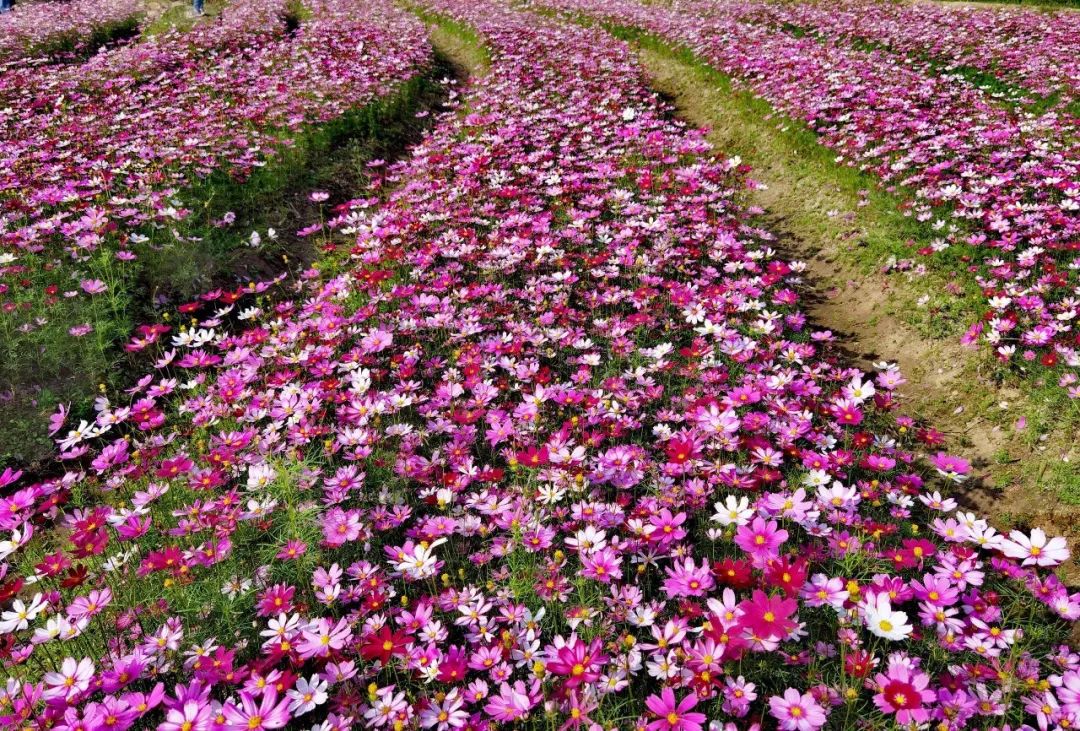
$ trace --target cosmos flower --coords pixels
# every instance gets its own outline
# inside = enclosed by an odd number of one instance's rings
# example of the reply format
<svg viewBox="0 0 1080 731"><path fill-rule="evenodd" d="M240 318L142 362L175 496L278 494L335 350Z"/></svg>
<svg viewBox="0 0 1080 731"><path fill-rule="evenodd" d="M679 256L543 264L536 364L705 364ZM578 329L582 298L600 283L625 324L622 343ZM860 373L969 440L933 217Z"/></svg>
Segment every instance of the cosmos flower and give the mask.
<svg viewBox="0 0 1080 731"><path fill-rule="evenodd" d="M600 667L607 661L607 655L602 652L602 643L598 637L587 644L578 638L576 634L560 646L557 644L549 654L553 657L547 661L547 670L552 673L566 677L566 687L573 688L583 683L590 683L598 679Z"/></svg>
<svg viewBox="0 0 1080 731"><path fill-rule="evenodd" d="M750 524L740 526L736 532L735 542L737 546L747 553L758 564L763 565L770 559L778 555L779 547L787 540L789 535L787 531L779 527L777 522L756 516Z"/></svg>
<svg viewBox="0 0 1080 731"><path fill-rule="evenodd" d="M934 460L944 436L902 412L901 374L889 363L855 369L800 307L802 265L784 260L743 203L749 171L669 113L626 45L604 32L490 0L422 0L424 9L473 30L489 52L491 72L466 84L444 81L446 113L425 114L429 129L399 161L364 166L373 183L301 228L327 259L288 278L198 294L137 331L131 359L146 371L119 394L107 389L89 404L50 477L2 476L0 611L40 588L43 610L0 640L0 651L25 682L0 689L0 702L22 724L39 717L53 724L267 727L318 714L318 728L450 729L544 719L561 730L592 727L596 708L617 706L655 729L705 726L704 707L793 729L819 728L850 693L870 725L1000 713L1030 725L1074 708L1076 657L1054 618L1080 614L1080 598L1027 553L1010 557L988 523L937 493L968 471L954 458ZM307 0L298 28L286 28L284 0L234 0L215 23L121 54L128 96L175 59L189 76L217 79L245 118L226 133L200 127L148 141L134 120L130 149L178 146L174 162L251 171L282 148L260 134L269 123L295 138L378 94L388 105L429 55L423 24L383 0ZM724 21L711 4L690 0L692 11L628 0L602 0L604 11L739 63L741 82L786 99L850 162L897 184L937 161L904 157L911 130L881 142L880 126L926 122L926 102L882 120L878 108L912 100L886 76L868 87L842 44L799 38L773 23ZM123 169L139 200L123 202L58 182L56 191L24 186L61 214L47 234L46 251L70 245L96 262L128 235L137 252L159 243L129 233L186 231L185 187L164 160L142 186L143 158ZM1045 279L1040 291L996 297L984 330L1021 358L1063 351L1059 336L1036 323L1049 298L1067 315L1058 285ZM996 210L993 269L1044 263L1011 233L1047 210ZM938 197L961 214L985 203L961 172L945 164L911 210L919 218ZM813 666L816 685L761 694L778 673ZM85 88L117 75L111 48L84 70ZM884 51L866 56L867 68L915 79ZM855 146L837 104L870 115ZM219 236L251 241L239 214L218 218ZM941 223L942 245L965 240L967 219ZM168 44L222 42L203 49L213 68ZM100 667L64 656L86 643L100 653ZM1064 201L1063 181L1019 201ZM34 656L53 657L66 673L46 680ZM596 10L593 0L543 0L545 5ZM7 233L8 240L37 235L33 220ZM834 83L816 63L845 62ZM878 83L896 94L863 106ZM1000 270L994 290L1015 284ZM939 75L916 77L935 92ZM200 596L209 606L177 613ZM1050 152L1031 165L1058 164ZM199 121L223 119L213 107Z"/></svg>
<svg viewBox="0 0 1080 731"><path fill-rule="evenodd" d="M874 697L874 704L885 713L895 714L896 722L903 725L914 723L926 723L931 711L924 705L935 701L935 693L928 689L930 679L928 675L904 663L890 662L886 673L878 673L873 679L879 691Z"/></svg>
<svg viewBox="0 0 1080 731"><path fill-rule="evenodd" d="M279 701L277 692L271 688L263 693L258 701L244 690L239 693L239 705L232 703L226 703L222 710L225 720L224 727L232 731L262 731L266 729L275 729L284 727L289 721L291 717L288 710L289 700L284 698Z"/></svg>
<svg viewBox="0 0 1080 731"><path fill-rule="evenodd" d="M908 622L908 614L893 609L888 595L883 593L875 595L874 602L863 606L864 621L868 629L874 634L885 639L896 641L903 640L912 633L913 628Z"/></svg>
<svg viewBox="0 0 1080 731"><path fill-rule="evenodd" d="M777 721L778 727L784 731L814 731L822 727L827 719L827 714L821 705L808 693L800 693L797 689L788 688L782 696L773 696L769 698L769 705L770 713Z"/></svg>
<svg viewBox="0 0 1080 731"><path fill-rule="evenodd" d="M698 698L692 693L685 696L681 701L677 701L674 692L671 688L664 688L659 695L650 695L644 702L651 713L658 717L647 725L648 731L701 731L702 725L706 720L705 714L691 711L697 704Z"/></svg>
<svg viewBox="0 0 1080 731"><path fill-rule="evenodd" d="M1001 549L1007 556L1020 560L1023 565L1034 565L1050 567L1059 565L1069 559L1070 553L1064 538L1060 537L1049 539L1042 529L1036 528L1031 531L1029 536L1020 531L1010 531L1009 540L1002 542Z"/></svg>

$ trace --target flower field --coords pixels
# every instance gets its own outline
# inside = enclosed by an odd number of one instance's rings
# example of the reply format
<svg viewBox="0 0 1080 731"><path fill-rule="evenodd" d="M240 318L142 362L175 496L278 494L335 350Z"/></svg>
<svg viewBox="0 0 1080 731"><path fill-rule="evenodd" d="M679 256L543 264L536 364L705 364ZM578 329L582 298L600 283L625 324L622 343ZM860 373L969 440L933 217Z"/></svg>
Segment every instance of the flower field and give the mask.
<svg viewBox="0 0 1080 731"><path fill-rule="evenodd" d="M125 339L152 297L140 288L176 289L178 297L194 294L179 281L177 260L198 241L230 221L231 211L209 225L201 213L230 183L248 178L296 146L309 129L391 96L425 67L431 55L418 22L385 3L366 4L361 18L353 0L318 0L294 7L284 0L237 0L212 24L204 24L108 49L81 63L27 67L9 71L0 83L6 125L0 148L0 238L0 331L3 335L2 391L39 393L48 406L50 390L72 400L70 359L50 356L74 352L85 368L75 369L74 386L85 391L103 379L112 348ZM26 362L30 353L46 353L41 360ZM166 273L155 263L172 261Z"/></svg>
<svg viewBox="0 0 1080 731"><path fill-rule="evenodd" d="M174 199L220 169L242 186L298 135L389 96L459 45L481 59L465 82L441 77L445 100L422 136L395 160L370 160L378 181L337 201L321 190L306 194L323 212L302 229L323 255L299 272L206 291L117 337L137 367L81 410L61 404L46 422L57 451L46 465L0 469L0 729L211 731L508 728L675 731L755 729L1069 729L1080 723L1080 659L1071 640L1080 609L1068 542L1037 526L993 523L966 507L972 462L905 402L906 376L888 359L857 368L839 338L808 316L804 263L786 255L747 197L759 184L737 155L714 147L655 92L631 45L594 21L639 29L690 48L816 131L843 159L911 192L910 214L942 221L937 257L971 249L970 274L991 313L970 335L989 341L987 358L1033 360L1076 397L1077 175L1068 131L1054 114L1021 119L973 85L846 39L789 35L772 6L707 2L637 5L629 0L549 0L525 7L502 0L421 0L407 6L380 0L235 0L213 21L112 46L81 62L26 67L49 87L6 84L15 111L3 134L6 276L31 283L5 289L7 315L60 306L76 313L135 283L95 275L136 262L146 242L199 247Z"/></svg>
<svg viewBox="0 0 1080 731"><path fill-rule="evenodd" d="M1069 366L1062 382L1073 398L1080 398L1076 371L1080 366L1079 335L1072 323L1078 316L1080 189L1076 185L1080 155L1071 118L1050 112L1037 117L997 104L991 95L965 79L936 73L927 65L886 51L861 49L845 42L838 32L824 41L749 21L760 7L691 1L669 10L606 0L553 0L545 5L587 14L644 31L687 48L794 119L806 122L845 164L870 172L885 184L906 190L908 213L932 224L939 235L919 253L932 257L955 249L982 294L985 316L971 326L965 339L988 341L999 359Z"/></svg>
<svg viewBox="0 0 1080 731"><path fill-rule="evenodd" d="M89 0L73 0L63 13L58 13L54 3L46 2L18 6L12 12L0 17L0 67L7 73L14 67L70 60L103 44L114 36L132 32L140 19L146 15L140 3L135 0L108 0L104 2L93 2Z"/></svg>
<svg viewBox="0 0 1080 731"><path fill-rule="evenodd" d="M814 4L739 3L720 7L742 19L816 31L831 37L879 44L891 49L937 61L951 70L970 67L1025 90L1029 96L1055 97L1062 102L1075 101L1080 91L1080 69L1077 58L1080 42L1071 26L1050 14L1010 8L988 9L970 6L951 8L929 3L919 5L885 4L851 0L827 7Z"/></svg>

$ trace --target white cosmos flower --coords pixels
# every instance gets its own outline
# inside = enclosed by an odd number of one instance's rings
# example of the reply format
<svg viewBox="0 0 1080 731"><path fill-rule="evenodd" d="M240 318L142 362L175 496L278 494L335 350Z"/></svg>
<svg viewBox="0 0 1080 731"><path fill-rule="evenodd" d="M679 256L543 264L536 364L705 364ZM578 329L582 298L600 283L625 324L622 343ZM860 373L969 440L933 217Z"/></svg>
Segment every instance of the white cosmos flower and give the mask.
<svg viewBox="0 0 1080 731"><path fill-rule="evenodd" d="M540 503L547 505L552 505L556 504L562 500L566 493L565 489L549 483L545 483L538 488L538 494L537 498Z"/></svg>
<svg viewBox="0 0 1080 731"><path fill-rule="evenodd" d="M271 484L277 477L277 471L269 464L264 462L250 466L248 471L247 486L248 490L259 490L264 488Z"/></svg>
<svg viewBox="0 0 1080 731"><path fill-rule="evenodd" d="M851 400L859 405L875 395L876 389L871 381L863 382L861 376L856 376L848 385L844 390L845 395Z"/></svg>
<svg viewBox="0 0 1080 731"><path fill-rule="evenodd" d="M295 715L302 715L309 712L318 706L326 702L328 695L327 691L328 683L317 676L313 676L311 680L300 678L293 689L288 690L286 694L291 700L289 708Z"/></svg>
<svg viewBox="0 0 1080 731"><path fill-rule="evenodd" d="M42 593L36 593L28 605L20 599L15 599L10 609L0 614L0 634L6 634L27 629L30 624L46 606Z"/></svg>
<svg viewBox="0 0 1080 731"><path fill-rule="evenodd" d="M46 622L46 626L35 628L33 636L31 640L32 644L42 644L53 640L61 636L70 624L66 618L59 616L52 616Z"/></svg>
<svg viewBox="0 0 1080 731"><path fill-rule="evenodd" d="M103 433L102 429L91 426L87 421L82 420L77 428L69 431L67 436L63 439L57 442L61 449L68 450L83 441L94 438Z"/></svg>
<svg viewBox="0 0 1080 731"><path fill-rule="evenodd" d="M415 580L421 580L433 576L436 570L437 559L433 549L447 542L445 538L439 538L427 546L419 545L415 547L411 556L407 556L404 560L396 563L395 568L403 574Z"/></svg>
<svg viewBox="0 0 1080 731"><path fill-rule="evenodd" d="M33 526L27 525L24 530L17 528L12 531L10 539L0 540L0 561L6 560L10 556L16 552L20 547L28 542L33 533Z"/></svg>
<svg viewBox="0 0 1080 731"><path fill-rule="evenodd" d="M908 622L908 617L906 613L894 610L891 606L888 594L882 593L875 596L873 604L863 604L864 618L868 629L875 635L893 641L898 641L906 638L913 632L913 627Z"/></svg>
<svg viewBox="0 0 1080 731"><path fill-rule="evenodd" d="M726 527L733 524L740 526L744 525L750 521L754 514L754 510L750 508L749 499L744 496L737 498L730 494L723 503L719 502L714 504L715 514L710 519Z"/></svg>
<svg viewBox="0 0 1080 731"><path fill-rule="evenodd" d="M1030 537L1017 530L1010 531L1009 540L1004 540L1001 547L1005 555L1011 558L1022 560L1022 565L1055 566L1060 564L1069 558L1070 554L1065 538L1059 536L1049 540L1043 530L1037 528L1032 530Z"/></svg>

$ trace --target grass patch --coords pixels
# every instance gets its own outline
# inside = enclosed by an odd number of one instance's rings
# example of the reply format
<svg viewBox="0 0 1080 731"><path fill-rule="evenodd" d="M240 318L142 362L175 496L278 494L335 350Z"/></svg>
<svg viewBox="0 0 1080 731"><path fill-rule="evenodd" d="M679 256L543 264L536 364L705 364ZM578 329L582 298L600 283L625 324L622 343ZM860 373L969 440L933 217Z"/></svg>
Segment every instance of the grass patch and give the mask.
<svg viewBox="0 0 1080 731"><path fill-rule="evenodd" d="M54 35L50 39L34 48L36 54L69 61L82 61L94 55L100 49L108 45L139 36L139 16L133 15L126 18L106 23L95 27L87 34L73 31Z"/></svg>
<svg viewBox="0 0 1080 731"><path fill-rule="evenodd" d="M195 24L208 22L220 15L224 8L228 4L228 0L205 0L203 16L196 16L190 3L171 6L144 29L143 35L152 36L173 30L183 32L191 29Z"/></svg>
<svg viewBox="0 0 1080 731"><path fill-rule="evenodd" d="M785 187L768 198L782 207L792 229L817 240L845 240L840 248L861 273L878 272L884 263L914 258L916 244L924 244L939 236L930 223L902 214L903 198L880 187L876 178L853 167L836 163L836 152L820 144L815 133L803 124L779 113L764 100L736 86L729 77L704 63L688 49L674 48L651 35L632 28L612 26L608 29L615 35L634 44L649 57L681 63L681 96L692 96L694 87L717 89L726 103L709 107L708 113L714 120L711 137L722 154L738 154L775 188ZM962 274L984 253L973 247L955 244L935 258L935 269L920 277L920 291L904 303L910 323L932 338L961 333L963 317L976 318L982 311L979 289ZM958 292L932 307L913 307L920 295L950 291Z"/></svg>
<svg viewBox="0 0 1080 731"><path fill-rule="evenodd" d="M447 16L407 2L404 7L425 22L432 26L430 34L433 44L455 62L467 69L472 75L481 74L490 69L491 63L490 51L474 29Z"/></svg>
<svg viewBox="0 0 1080 731"><path fill-rule="evenodd" d="M170 231L157 231L139 254L148 260L138 288L152 298L165 294L171 300L187 298L216 284L222 277L259 276L283 255L307 263L317 258L307 242L294 236L291 228L319 221L319 210L305 204L308 191L332 187L332 192L347 196L366 186L371 175L366 163L392 154L406 144L416 126L415 115L425 101L442 94L435 79L445 73L445 63L434 64L427 73L413 78L391 96L295 136L273 159L241 182L220 169L179 196L193 211L187 225L202 238L198 246L176 245ZM276 244L267 242L262 253L254 257L241 245L251 231L264 232L273 227L281 236ZM236 221L226 228L214 225L228 213L236 214Z"/></svg>

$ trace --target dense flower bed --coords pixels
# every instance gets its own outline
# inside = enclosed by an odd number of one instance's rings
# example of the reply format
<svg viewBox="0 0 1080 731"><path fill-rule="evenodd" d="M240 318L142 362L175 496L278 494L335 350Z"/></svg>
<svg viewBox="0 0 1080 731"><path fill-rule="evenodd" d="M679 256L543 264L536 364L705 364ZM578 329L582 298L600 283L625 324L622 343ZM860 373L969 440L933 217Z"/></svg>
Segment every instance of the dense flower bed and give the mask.
<svg viewBox="0 0 1080 731"><path fill-rule="evenodd" d="M738 205L746 180L738 161L712 158L701 134L677 123L647 87L626 46L601 32L518 13L484 0L431 0L425 5L476 31L491 50L491 69L388 176L397 189L386 202L365 198L343 205L320 236L351 245L347 266L335 274L309 271L293 299L243 309L243 331L221 332L229 307L212 292L221 309L185 330L147 329L142 347L162 345L159 360L123 405L101 398L95 424L53 424L68 472L31 486L5 473L0 630L11 679L2 693L10 727L208 729L482 729L505 725L697 731L703 727L850 728L854 723L1016 728L1023 720L1062 727L1080 721L1080 658L1061 643L1080 603L1049 571L1069 557L1064 541L1037 530L1002 535L939 491L971 470L965 460L940 452L941 435L901 414L898 371L886 363L870 374L834 361L828 334L811 329L797 306L800 264L781 260Z"/></svg>
<svg viewBox="0 0 1080 731"><path fill-rule="evenodd" d="M135 21L142 11L142 3L137 0L70 0L66 2L18 3L11 12L0 15L0 70L6 73L13 66L38 62L53 62L68 57L77 57L87 42L104 29Z"/></svg>
<svg viewBox="0 0 1080 731"><path fill-rule="evenodd" d="M2 144L7 164L0 187L10 198L17 189L20 201L8 200L5 241L12 248L34 251L50 247L50 237L59 237L63 249L75 258L95 249L101 237L86 236L87 226L62 226L72 210L82 212L92 203L101 209L89 231L142 222L162 213L164 204L133 212L153 194L223 166L242 177L284 142L280 133L336 117L347 108L367 103L418 71L429 56L416 22L380 2L360 19L346 0L319 0L307 4L313 16L296 32L288 31L285 0L250 0L231 4L216 23L184 32L173 32L99 56L82 65L58 70L39 83L11 85L7 91L25 96L5 99L17 107L10 113ZM125 110L120 115L102 114L102 110Z"/></svg>
<svg viewBox="0 0 1080 731"><path fill-rule="evenodd" d="M920 251L928 256L959 244L974 246L979 255L967 265L986 298L985 318L971 326L964 340L989 342L998 358L1080 369L1080 334L1074 324L1080 312L1080 148L1054 115L1019 117L961 78L938 75L927 66L885 51L867 52L844 43L792 35L777 28L739 20L739 12L717 11L713 3L680 3L680 10L646 7L629 0L552 0L548 6L600 15L621 24L637 27L693 50L700 58L748 87L779 110L808 124L826 145L839 151L837 160L870 172L887 185L903 185L909 198L907 214L932 223L939 235ZM1059 376L1070 397L1080 397L1076 373Z"/></svg>
<svg viewBox="0 0 1080 731"><path fill-rule="evenodd" d="M420 72L431 57L420 23L388 2L362 3L358 0L313 0L305 3L307 16L294 30L286 0L236 0L212 24L202 24L186 32L173 31L95 56L84 64L30 70L2 82L4 126L0 144L0 236L0 300L8 332L29 332L49 322L50 307L65 298L108 297L144 244L176 243L176 224L190 213L173 198L176 191L220 169L241 179L290 144L292 135L383 97ZM93 331L93 321L72 329L77 338Z"/></svg>
<svg viewBox="0 0 1080 731"><path fill-rule="evenodd" d="M739 13L743 18L779 23L817 31L832 37L871 41L905 53L931 57L948 65L975 68L1040 95L1059 95L1070 102L1080 97L1080 36L1077 32L1074 15L1070 11L1052 12L1015 7L984 8L961 5L885 2L878 0L847 0L825 3L728 2L719 0L713 4L719 11Z"/></svg>
<svg viewBox="0 0 1080 731"><path fill-rule="evenodd" d="M43 100L59 98L64 99L74 90L100 90L110 84L114 75L123 76L127 73L153 74L155 62L163 69L190 64L196 50L216 54L238 44L258 45L282 34L286 3L275 0L248 1L227 5L214 23L201 25L196 29L186 32L173 28L168 30L159 38L141 38L139 44L111 48L89 59L81 59L79 64L11 64L0 77L0 97L6 106L25 106L40 113L49 107ZM53 23L59 23L63 15L54 11L50 16ZM39 5L18 6L27 13ZM48 2L39 6L51 9L56 3ZM83 29L81 36L89 34L91 29ZM96 3L86 3L96 8Z"/></svg>

